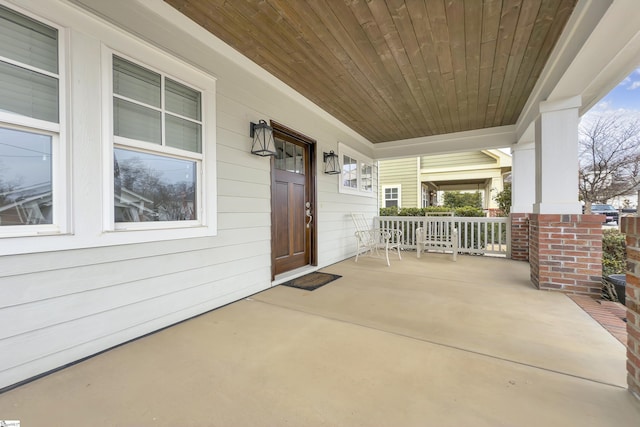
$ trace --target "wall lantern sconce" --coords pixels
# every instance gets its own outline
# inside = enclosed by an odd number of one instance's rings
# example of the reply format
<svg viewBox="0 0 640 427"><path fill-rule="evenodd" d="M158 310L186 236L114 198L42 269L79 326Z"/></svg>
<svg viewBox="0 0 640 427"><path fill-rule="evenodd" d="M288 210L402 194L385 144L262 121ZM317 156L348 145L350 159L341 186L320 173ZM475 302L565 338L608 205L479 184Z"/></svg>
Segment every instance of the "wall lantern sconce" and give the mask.
<svg viewBox="0 0 640 427"><path fill-rule="evenodd" d="M338 155L333 152L335 151L331 151L328 153L323 151L323 156L325 165L324 172L326 174L339 174L340 172L339 164L338 159Z"/></svg>
<svg viewBox="0 0 640 427"><path fill-rule="evenodd" d="M261 156L275 156L276 154L275 146L273 136L273 129L263 120L259 120L259 123L250 123L250 137L253 138L251 153Z"/></svg>

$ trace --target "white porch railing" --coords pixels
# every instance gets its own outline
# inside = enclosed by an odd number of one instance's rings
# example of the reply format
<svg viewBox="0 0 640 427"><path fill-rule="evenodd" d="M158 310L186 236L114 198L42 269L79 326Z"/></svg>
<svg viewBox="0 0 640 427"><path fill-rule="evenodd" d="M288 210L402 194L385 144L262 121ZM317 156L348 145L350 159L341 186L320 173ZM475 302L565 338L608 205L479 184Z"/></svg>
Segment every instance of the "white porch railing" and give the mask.
<svg viewBox="0 0 640 427"><path fill-rule="evenodd" d="M407 216L376 216L374 220L374 227L383 229L402 230L400 245L404 249L416 249L415 230L419 227L428 226L428 222L450 222L450 227L458 228L458 239L459 253L478 254L490 254L508 256L510 249L510 236L509 217L441 217Z"/></svg>

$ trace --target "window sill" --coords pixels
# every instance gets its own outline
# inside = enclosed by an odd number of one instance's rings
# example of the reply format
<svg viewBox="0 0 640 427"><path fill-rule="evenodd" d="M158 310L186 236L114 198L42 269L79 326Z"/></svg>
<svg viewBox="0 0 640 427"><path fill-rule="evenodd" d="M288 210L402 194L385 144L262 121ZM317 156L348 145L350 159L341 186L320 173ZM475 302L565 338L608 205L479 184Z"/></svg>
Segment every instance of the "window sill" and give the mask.
<svg viewBox="0 0 640 427"><path fill-rule="evenodd" d="M85 232L81 235L71 233L35 232L31 234L11 235L2 235L0 238L2 242L0 246L0 256L47 252L66 250L84 249L134 244L159 243L174 240L178 240L217 236L215 227L201 225L193 227L165 228L126 230L98 231L94 234Z"/></svg>

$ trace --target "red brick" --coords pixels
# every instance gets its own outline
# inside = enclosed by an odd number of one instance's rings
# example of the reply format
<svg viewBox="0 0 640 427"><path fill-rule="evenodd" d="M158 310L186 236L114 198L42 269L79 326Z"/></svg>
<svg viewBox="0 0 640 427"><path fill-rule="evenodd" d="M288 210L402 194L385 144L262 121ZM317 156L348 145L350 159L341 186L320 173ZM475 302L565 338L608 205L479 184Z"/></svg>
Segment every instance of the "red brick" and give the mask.
<svg viewBox="0 0 640 427"><path fill-rule="evenodd" d="M640 359L637 355L633 354L630 350L627 350L627 358L636 368L640 368Z"/></svg>
<svg viewBox="0 0 640 427"><path fill-rule="evenodd" d="M635 313L631 311L627 311L626 315L627 319L627 323L630 323L637 326L640 330L640 316L636 315Z"/></svg>
<svg viewBox="0 0 640 427"><path fill-rule="evenodd" d="M582 271L583 270L588 270L589 268L589 264L583 263L570 262L566 262L563 264L565 267L572 268Z"/></svg>

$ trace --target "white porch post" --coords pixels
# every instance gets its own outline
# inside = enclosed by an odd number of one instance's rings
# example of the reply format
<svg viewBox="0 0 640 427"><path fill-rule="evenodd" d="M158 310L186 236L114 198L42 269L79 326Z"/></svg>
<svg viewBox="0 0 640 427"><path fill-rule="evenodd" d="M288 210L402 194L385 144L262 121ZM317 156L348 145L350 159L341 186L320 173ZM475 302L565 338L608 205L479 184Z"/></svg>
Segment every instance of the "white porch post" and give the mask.
<svg viewBox="0 0 640 427"><path fill-rule="evenodd" d="M552 290L598 296L601 291L600 277L602 273L602 235L601 218L596 215L583 215L578 200L578 109L581 104L581 97L577 96L553 101L548 101L540 103L540 115L536 122L535 142L536 176L536 198L529 222L530 247L529 256L530 270L532 283L539 289Z"/></svg>
<svg viewBox="0 0 640 427"><path fill-rule="evenodd" d="M540 103L540 115L535 124L535 165L536 169L534 213L547 214L581 214L581 206L578 200L578 110L581 104L581 96L576 96L554 101L545 101Z"/></svg>
<svg viewBox="0 0 640 427"><path fill-rule="evenodd" d="M510 216L510 239L509 257L514 260L529 261L529 218L533 210L533 205L535 201L535 179L536 175L534 135L534 124L532 123L518 142L512 146L512 184Z"/></svg>
<svg viewBox="0 0 640 427"><path fill-rule="evenodd" d="M535 145L533 140L529 141L520 141L512 146L511 152L512 156L512 198L511 213L532 213L535 200L535 179L536 175L535 150Z"/></svg>

